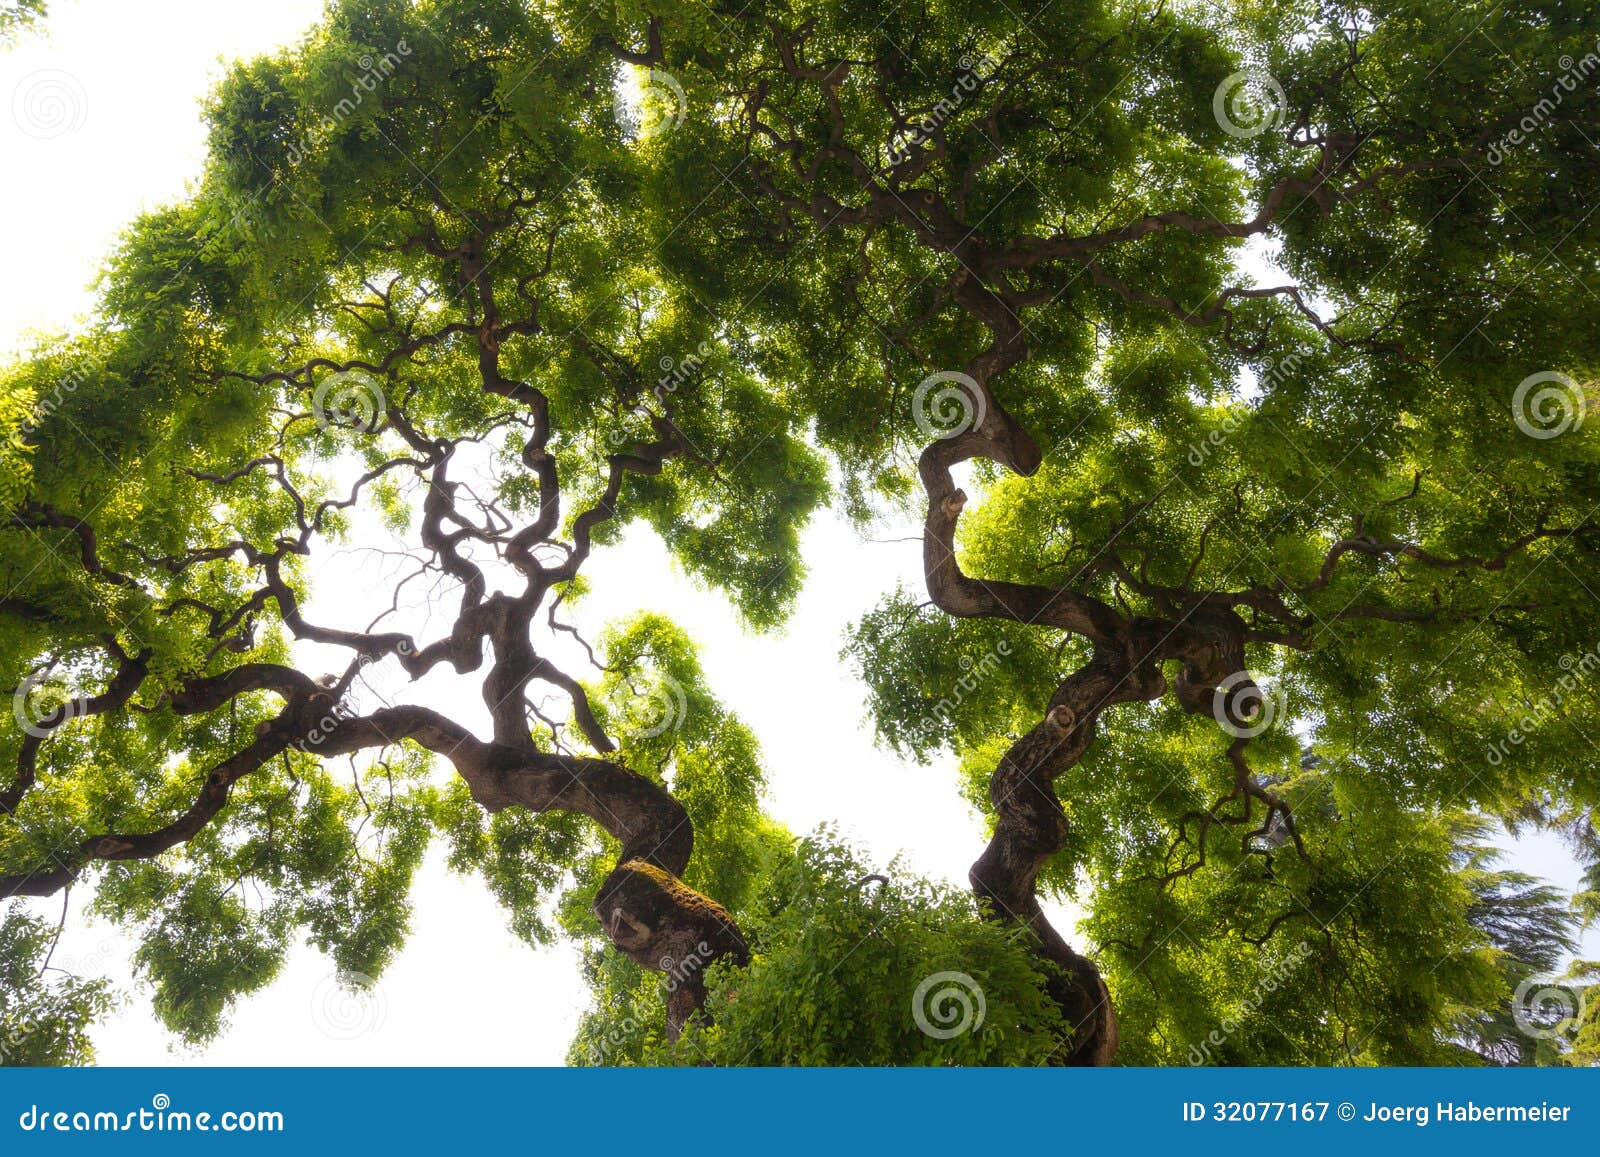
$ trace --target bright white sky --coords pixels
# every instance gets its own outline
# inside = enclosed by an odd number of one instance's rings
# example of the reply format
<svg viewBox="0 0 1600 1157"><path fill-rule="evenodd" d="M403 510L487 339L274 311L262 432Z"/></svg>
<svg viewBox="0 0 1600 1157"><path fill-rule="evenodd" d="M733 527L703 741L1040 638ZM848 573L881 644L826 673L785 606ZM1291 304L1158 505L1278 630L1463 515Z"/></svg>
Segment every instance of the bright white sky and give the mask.
<svg viewBox="0 0 1600 1157"><path fill-rule="evenodd" d="M68 329L93 307L88 285L122 227L140 211L180 198L203 165L204 140L198 105L227 59L263 52L293 40L318 18L321 0L54 0L47 33L0 55L0 156L0 220L7 223L5 278L0 278L0 357L26 349L29 331ZM910 766L875 748L865 724L865 689L839 665L844 628L899 582L920 590L920 552L912 525L865 544L837 520L822 519L808 533L806 555L836 562L810 579L792 622L783 635L745 638L720 599L698 591L673 572L660 545L642 534L585 567L595 592L581 620L591 625L640 609L664 610L698 637L713 688L758 733L767 755L771 813L798 832L834 820L884 862L903 848L916 868L959 884L982 846L981 821L959 797L951 758L928 768ZM365 1001L350 1003L331 986L332 969L314 950L300 949L272 989L242 1003L223 1038L202 1052L174 1052L128 973L129 945L116 929L73 916L55 962L86 974L110 974L133 996L96 1037L102 1064L560 1064L586 997L572 948L532 951L511 938L500 910L477 881L449 876L435 857L420 875L410 946ZM374 575L358 552L335 559L310 618L331 622L365 608ZM1553 840L1523 841L1517 861L1567 888L1578 872ZM429 681L429 701L473 719L481 709L474 689ZM40 123L60 129L39 139Z"/></svg>

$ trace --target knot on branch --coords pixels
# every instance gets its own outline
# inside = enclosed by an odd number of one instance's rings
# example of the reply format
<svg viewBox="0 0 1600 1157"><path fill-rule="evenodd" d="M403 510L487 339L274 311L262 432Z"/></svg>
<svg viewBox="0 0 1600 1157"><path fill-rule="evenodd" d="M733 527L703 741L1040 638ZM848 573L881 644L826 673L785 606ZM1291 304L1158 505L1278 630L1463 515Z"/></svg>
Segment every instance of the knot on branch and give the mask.
<svg viewBox="0 0 1600 1157"><path fill-rule="evenodd" d="M643 860L633 859L620 864L606 879L594 903L593 912L617 948L641 966L660 971L662 959L682 959L690 953L703 957L705 965L729 955L740 965L748 963L749 951L730 914L715 902L689 887L675 876Z"/></svg>

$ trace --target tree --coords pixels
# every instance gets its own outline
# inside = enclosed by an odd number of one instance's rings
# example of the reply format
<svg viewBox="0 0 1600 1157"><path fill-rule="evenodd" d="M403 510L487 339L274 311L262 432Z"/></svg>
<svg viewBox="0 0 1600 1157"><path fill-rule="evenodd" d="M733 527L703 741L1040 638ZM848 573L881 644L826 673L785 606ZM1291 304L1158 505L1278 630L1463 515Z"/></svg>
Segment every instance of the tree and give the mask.
<svg viewBox="0 0 1600 1157"><path fill-rule="evenodd" d="M0 0L0 47L9 44L40 22L47 14L46 0Z"/></svg>
<svg viewBox="0 0 1600 1157"><path fill-rule="evenodd" d="M1477 899L1468 916L1497 950L1509 989L1515 991L1539 977L1556 972L1563 954L1573 952L1577 946L1570 932L1577 919L1564 908L1561 893L1524 873L1493 869L1501 853L1487 844L1462 841L1461 867L1469 874L1469 886ZM1499 1008L1472 1011L1462 1029L1468 1047L1497 1064L1536 1064L1543 1037L1528 1034L1525 1023L1519 1023L1518 1009L1508 1000ZM1487 825L1478 824L1463 834L1482 841L1488 834ZM1540 1028L1556 1028L1555 1020L1543 1020ZM1523 1018L1533 1010L1521 1008Z"/></svg>
<svg viewBox="0 0 1600 1157"><path fill-rule="evenodd" d="M1523 986L1570 948L1571 917L1537 881L1493 871L1485 833L1518 822L1560 830L1592 865L1599 775L1581 724L1597 703L1600 464L1586 414L1599 361L1595 135L1600 16L1573 4L1247 2L1222 9L1102 0L875 9L849 4L551 6L346 0L302 47L234 69L212 105L212 163L194 200L140 222L108 270L103 326L12 368L7 378L5 670L25 705L0 840L4 891L42 896L98 872L98 908L143 930L140 959L169 1023L203 1037L303 931L351 971L376 972L404 938L404 893L431 832L447 836L455 866L481 871L531 939L555 893L564 930L605 938L574 1060L1083 1063L1508 1062L1585 1059L1593 1026L1527 1018ZM759 628L779 622L801 578L797 530L830 493L859 521L920 509L927 596L891 593L848 640L884 742L923 759L952 747L992 828L967 900L865 863L827 835L797 841L761 814L759 754L750 733L714 701L688 636L655 615L616 625L594 649L600 678L585 684L535 648L583 592L582 563L637 519ZM367 625L311 623L301 612L325 548L365 509L387 520L453 620L443 633L392 629L402 595ZM480 674L487 730L418 704L352 706L351 693L381 668ZM913 1015L937 960L984 996L980 1034L947 1046ZM1085 952L1050 924L1040 891L1080 901ZM331 647L345 665L321 680L291 664L291 642ZM1543 1052L1508 1046L1507 1021L1562 1040ZM364 753L346 788L326 761ZM527 694L539 683L566 698L554 714ZM863 947L857 971L839 975L844 940ZM451 787L430 777L430 753L459 773Z"/></svg>
<svg viewBox="0 0 1600 1157"><path fill-rule="evenodd" d="M301 49L235 68L210 107L213 153L205 184L192 202L139 221L109 270L102 326L9 371L4 659L21 725L7 735L3 894L48 896L99 870L97 909L141 930L138 961L172 1027L201 1038L215 1033L231 999L271 981L294 935L304 932L349 972L377 974L404 936L407 887L432 832L447 832L459 865L484 868L529 932L561 869L596 843L570 816L588 816L608 835L613 867L591 880L595 927L642 965L695 951L744 959L745 942L727 911L684 881L695 840L690 814L654 775L628 769L694 740L698 763L678 763L680 796L706 777L728 781L710 803L731 812L755 773L736 724L706 707L690 649L668 625L644 620L609 641L607 677L632 682L646 707L654 681L696 701L697 731L630 721L534 648L535 625L557 633L590 552L635 518L658 528L687 570L726 590L754 624L771 622L799 583L796 528L823 495L821 469L790 417L652 271L621 208L640 177L611 101L612 58L566 47L521 3L413 6L343 4ZM301 613L310 579L361 510L409 535L416 568L396 574L395 602L365 623L318 624ZM417 681L440 669L479 676L489 738L425 705L357 707L354 699L384 663ZM438 581L431 602L453 620L424 639L389 627L407 583ZM289 640L322 645L334 670L323 677L291 665ZM728 485L717 463L760 436L765 454ZM565 718L548 720L528 693L538 683L569 697ZM427 781L427 754L447 760L461 777L448 789ZM371 752L347 783L330 772L334 757ZM700 999L692 984L672 1011L674 1029ZM684 358L684 372L657 382L659 362Z"/></svg>
<svg viewBox="0 0 1600 1157"><path fill-rule="evenodd" d="M93 1023L111 1007L113 999L106 981L71 976L50 977L53 930L42 921L9 912L0 923L0 1033L0 1065L63 1065L88 1063L94 1055L88 1032Z"/></svg>
<svg viewBox="0 0 1600 1157"><path fill-rule="evenodd" d="M801 384L860 495L900 485L909 452L925 502L926 603L898 597L861 625L854 647L886 740L922 753L949 739L987 786L994 836L972 882L995 918L1027 923L1064 974L1078 1060L1108 1060L1122 1035L1125 1058L1175 1059L1241 994L1294 927L1318 941L1318 964L1276 1023L1302 1056L1398 1059L1439 1055L1439 1015L1474 987L1468 895L1449 879L1451 810L1503 815L1546 792L1582 818L1594 802L1593 762L1561 727L1517 729L1532 703L1593 704L1593 685L1564 671L1589 651L1594 631L1595 441L1580 425L1593 383L1594 215L1594 19L1563 5L1465 5L1441 20L1428 5L1249 4L1218 11L1087 2L1014 16L1002 5L925 6L892 14L799 3L746 19L615 9L704 115L672 138L659 194L663 224L687 208L672 174L699 168L730 175L718 206L676 226L664 253L695 291L781 341L770 376ZM1082 897L1117 999L1043 918L1039 880ZM997 693L952 698L961 667L1007 647ZM789 263L779 286L747 301L742 289L774 250ZM1437 928L1409 927L1405 916L1454 893ZM986 499L974 512L952 471L969 462ZM1376 945L1361 931L1371 923L1407 931L1406 944ZM1409 878L1385 879L1384 865L1409 858Z"/></svg>

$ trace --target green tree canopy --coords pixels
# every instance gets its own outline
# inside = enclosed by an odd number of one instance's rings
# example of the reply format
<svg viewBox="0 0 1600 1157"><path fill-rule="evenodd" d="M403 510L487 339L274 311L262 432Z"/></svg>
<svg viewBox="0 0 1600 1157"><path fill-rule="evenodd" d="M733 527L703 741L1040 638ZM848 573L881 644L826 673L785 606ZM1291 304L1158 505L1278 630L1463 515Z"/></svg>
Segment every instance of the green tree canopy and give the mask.
<svg viewBox="0 0 1600 1157"><path fill-rule="evenodd" d="M3 47L40 22L47 13L45 0L0 0L0 47Z"/></svg>
<svg viewBox="0 0 1600 1157"><path fill-rule="evenodd" d="M775 343L770 376L799 382L856 495L922 491L928 601L899 595L861 623L852 647L886 740L922 755L950 742L977 779L994 831L972 883L995 913L1032 924L1049 956L1078 982L1079 1059L1108 1059L1121 1035L1127 1059L1176 1059L1295 943L1317 949L1265 1042L1242 1059L1439 1059L1455 1042L1438 1028L1458 1004L1491 1005L1504 981L1456 868L1460 815L1511 818L1535 804L1593 860L1594 746L1559 721L1595 705L1597 442L1581 421L1594 399L1596 268L1595 17L1568 5L1362 5L1141 6L1086 1L1015 14L1003 5L920 6L891 13L797 3L746 21L616 9L703 114L670 139L657 187L664 254L684 281ZM1080 900L1115 998L1043 917L1039 883ZM679 173L713 166L726 195L690 213ZM775 249L788 263L774 290L744 291ZM956 468L967 469L982 501L957 488Z"/></svg>
<svg viewBox="0 0 1600 1157"><path fill-rule="evenodd" d="M138 931L138 963L174 1029L204 1039L239 995L269 983L297 936L374 975L404 942L408 886L432 835L444 835L453 866L482 874L524 938L588 937L595 998L574 1061L1109 1063L1509 1063L1593 1060L1595 1030L1527 1007L1597 905L1495 865L1494 833L1523 824L1559 832L1593 870L1600 570L1599 332L1600 12L1562 0L1184 5L1118 0L872 6L844 3L531 5L519 0L340 0L302 45L232 68L210 104L211 159L193 197L135 222L106 270L99 323L3 370L0 681L17 687L17 728L0 740L0 887L36 897L92 880L97 910ZM894 868L885 881L831 836L796 839L763 814L760 750L707 684L692 637L651 612L613 625L576 674L549 657L590 555L639 522L758 631L781 622L804 578L799 529L830 499L861 523L913 509L921 519L926 591L888 592L845 641L883 742L919 759L952 751L991 832L965 899ZM326 554L376 523L406 541L405 563L366 623L309 618ZM417 683L445 669L481 690L479 718L363 695L378 670ZM976 999L985 1016L954 1043L917 1019L922 998ZM1046 917L1048 895L1084 910L1076 948ZM400 587L431 582L427 626L408 625Z"/></svg>

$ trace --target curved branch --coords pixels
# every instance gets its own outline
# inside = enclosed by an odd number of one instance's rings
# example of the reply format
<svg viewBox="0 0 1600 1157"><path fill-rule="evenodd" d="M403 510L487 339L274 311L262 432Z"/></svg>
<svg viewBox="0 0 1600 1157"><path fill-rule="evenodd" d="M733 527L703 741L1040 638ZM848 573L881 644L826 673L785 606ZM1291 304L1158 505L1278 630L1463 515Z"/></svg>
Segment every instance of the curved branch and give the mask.
<svg viewBox="0 0 1600 1157"><path fill-rule="evenodd" d="M730 913L680 880L693 852L693 829L685 809L665 788L645 777L609 761L543 753L519 746L482 742L438 713L422 707L395 707L340 723L320 748L334 755L408 738L450 760L479 804L492 812L517 805L538 812L565 810L588 816L622 844L616 867L601 884L592 908L604 932L619 950L646 969L666 971L677 961L694 956L706 965L726 957L741 965L748 963L748 948ZM704 988L693 982L669 1007L668 1034L675 1038L704 1000Z"/></svg>

